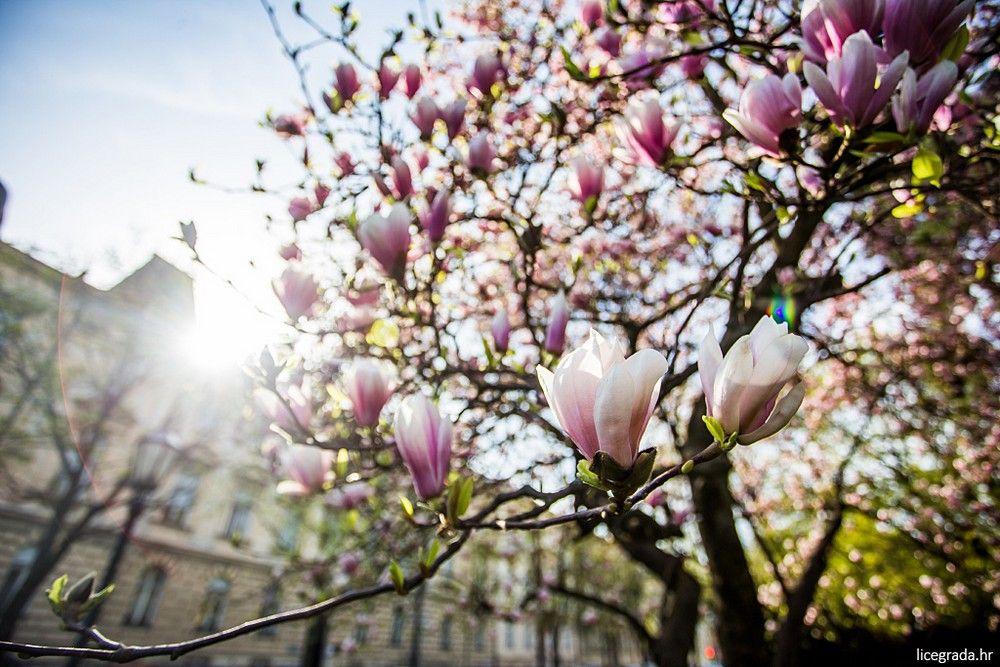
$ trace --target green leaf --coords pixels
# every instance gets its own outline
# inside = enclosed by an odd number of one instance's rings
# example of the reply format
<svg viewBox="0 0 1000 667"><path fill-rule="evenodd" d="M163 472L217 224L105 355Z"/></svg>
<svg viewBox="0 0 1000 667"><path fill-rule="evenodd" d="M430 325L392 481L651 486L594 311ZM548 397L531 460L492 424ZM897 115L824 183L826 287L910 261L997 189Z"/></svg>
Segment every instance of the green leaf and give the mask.
<svg viewBox="0 0 1000 667"><path fill-rule="evenodd" d="M564 58L564 66L567 72L573 80L580 81L585 81L587 78L579 67L573 62L572 57L568 50L564 46L560 46L560 49Z"/></svg>
<svg viewBox="0 0 1000 667"><path fill-rule="evenodd" d="M601 482L597 475L591 472L588 461L584 460L579 460L577 467L577 475L580 480L591 487L604 491L608 490L606 486Z"/></svg>
<svg viewBox="0 0 1000 667"><path fill-rule="evenodd" d="M906 137L896 132L884 131L876 131L865 137L862 141L867 144L882 144L901 143L906 142Z"/></svg>
<svg viewBox="0 0 1000 667"><path fill-rule="evenodd" d="M970 34L967 26L963 24L944 48L942 52L942 59L957 61L964 53L969 42Z"/></svg>
<svg viewBox="0 0 1000 667"><path fill-rule="evenodd" d="M110 584L100 591L92 595L88 601L81 607L81 613L86 612L102 603L115 589L115 584Z"/></svg>
<svg viewBox="0 0 1000 667"><path fill-rule="evenodd" d="M758 174L754 172L747 172L744 177L746 185L751 188L761 192L765 192L764 182Z"/></svg>
<svg viewBox="0 0 1000 667"><path fill-rule="evenodd" d="M54 580L47 592L47 598L53 610L57 615L61 615L62 593L68 581L68 575L64 574Z"/></svg>
<svg viewBox="0 0 1000 667"><path fill-rule="evenodd" d="M592 195L584 202L584 208L585 212L589 215L593 214L597 207L598 202L598 198L596 195Z"/></svg>
<svg viewBox="0 0 1000 667"><path fill-rule="evenodd" d="M402 507L404 513L407 517L412 519L414 515L414 507L412 503L408 498L404 496L400 496L399 500Z"/></svg>
<svg viewBox="0 0 1000 667"><path fill-rule="evenodd" d="M487 362L487 367L491 369L496 368L496 359L493 353L492 346L484 334L481 337L484 352Z"/></svg>
<svg viewBox="0 0 1000 667"><path fill-rule="evenodd" d="M338 452L336 463L336 474L338 479L342 479L347 475L349 459L349 451L345 448L341 448Z"/></svg>
<svg viewBox="0 0 1000 667"><path fill-rule="evenodd" d="M424 561L425 566L429 569L435 561L440 550L440 542L436 537L429 546L427 555Z"/></svg>
<svg viewBox="0 0 1000 667"><path fill-rule="evenodd" d="M941 178L944 173L944 165L939 155L932 149L925 145L921 147L912 162L912 170L914 177L917 182L928 182L940 188L941 182Z"/></svg>
<svg viewBox="0 0 1000 667"><path fill-rule="evenodd" d="M705 415L702 419L710 433L717 442L724 443L726 439L726 436L721 422L716 418Z"/></svg>
<svg viewBox="0 0 1000 667"><path fill-rule="evenodd" d="M461 482L456 509L456 518L460 518L468 509L473 496L474 484L472 477L467 477Z"/></svg>
<svg viewBox="0 0 1000 667"><path fill-rule="evenodd" d="M394 560L392 560L389 565L390 577L398 595L406 595L405 582L405 578L402 570L398 563Z"/></svg>

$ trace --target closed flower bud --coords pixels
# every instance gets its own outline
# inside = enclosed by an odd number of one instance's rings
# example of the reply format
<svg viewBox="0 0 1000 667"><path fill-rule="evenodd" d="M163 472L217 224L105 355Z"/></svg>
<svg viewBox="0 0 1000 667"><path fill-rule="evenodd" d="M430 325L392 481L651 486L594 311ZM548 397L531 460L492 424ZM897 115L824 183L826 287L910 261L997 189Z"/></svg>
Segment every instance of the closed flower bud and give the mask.
<svg viewBox="0 0 1000 667"><path fill-rule="evenodd" d="M421 216L421 224L427 233L430 240L436 243L442 240L451 215L450 200L448 193L443 190L436 193L429 206L429 210Z"/></svg>
<svg viewBox="0 0 1000 667"><path fill-rule="evenodd" d="M908 68L903 77L899 92L892 100L892 113L898 133L906 134L914 133L918 135L925 134L929 129L937 111L954 86L958 75L958 67L952 61L942 61L929 70L918 79L914 70Z"/></svg>
<svg viewBox="0 0 1000 667"><path fill-rule="evenodd" d="M653 350L641 350L626 359L620 345L607 342L597 331L591 330L588 340L581 346L564 357L553 372L539 366L536 371L543 392L560 425L588 461L593 459L598 452L603 452L627 470L635 464L642 438L656 405L661 378L669 366L662 354Z"/></svg>
<svg viewBox="0 0 1000 667"><path fill-rule="evenodd" d="M415 64L410 64L405 67L403 74L404 86L405 93L409 99L412 99L420 89L422 82L422 76L419 65Z"/></svg>
<svg viewBox="0 0 1000 667"><path fill-rule="evenodd" d="M570 312L565 293L561 291L549 302L549 311L545 339L545 349L549 352L555 354L561 354L565 346L566 329L568 324Z"/></svg>
<svg viewBox="0 0 1000 667"><path fill-rule="evenodd" d="M802 50L807 59L824 66L831 59L841 57L844 44L849 36L860 31L866 31L870 37L876 37L880 34L885 6L884 0L820 0L811 10L804 14L801 24L803 40Z"/></svg>
<svg viewBox="0 0 1000 667"><path fill-rule="evenodd" d="M374 491L370 485L364 482L355 482L342 485L335 488L328 492L324 500L327 505L333 508L343 510L349 510L354 509L362 505L373 495Z"/></svg>
<svg viewBox="0 0 1000 667"><path fill-rule="evenodd" d="M490 96L492 87L500 78L501 74L501 64L495 53L480 54L475 60L472 73L470 77L468 86L469 90L476 93L480 96Z"/></svg>
<svg viewBox="0 0 1000 667"><path fill-rule="evenodd" d="M412 477L415 490L420 499L425 500L438 496L444 488L450 465L453 426L448 419L441 417L437 407L431 400L422 394L407 396L401 403L394 419L394 429L397 448Z"/></svg>
<svg viewBox="0 0 1000 667"><path fill-rule="evenodd" d="M395 86L400 76L400 72L394 68L390 66L387 62L383 61L380 66L378 73L379 87L379 94L382 99L387 99Z"/></svg>
<svg viewBox="0 0 1000 667"><path fill-rule="evenodd" d="M499 352L506 352L509 347L509 341L511 330L511 324L506 309L500 308L496 313L491 323L491 332L494 343L494 349Z"/></svg>
<svg viewBox="0 0 1000 667"><path fill-rule="evenodd" d="M412 177L410 169L406 162L401 158L397 156L392 158L391 165L394 194L397 200L403 200L413 192Z"/></svg>
<svg viewBox="0 0 1000 667"><path fill-rule="evenodd" d="M352 405L356 423L361 426L371 427L378 424L380 412L392 394L390 378L378 364L371 360L362 358L354 361L343 374L343 388Z"/></svg>
<svg viewBox="0 0 1000 667"><path fill-rule="evenodd" d="M420 133L421 139L426 141L432 137L435 124L440 115L440 110L433 100L427 97L421 97L418 101L410 117Z"/></svg>
<svg viewBox="0 0 1000 667"><path fill-rule="evenodd" d="M602 22L604 13L603 0L584 0L581 5L581 21L587 26L592 29Z"/></svg>
<svg viewBox="0 0 1000 667"><path fill-rule="evenodd" d="M361 87L354 66L349 63L342 63L335 68L335 88L339 95L342 102L347 102L351 100Z"/></svg>
<svg viewBox="0 0 1000 667"><path fill-rule="evenodd" d="M788 333L787 323L778 324L768 316L763 316L749 335L739 338L724 357L711 327L701 343L699 350L698 369L706 398L707 414L718 421L726 435L738 434L738 442L747 445L774 434L786 426L799 407L804 396L804 385L797 383L779 400L783 388L795 377L799 364L809 347L801 337Z"/></svg>
<svg viewBox="0 0 1000 667"><path fill-rule="evenodd" d="M460 97L440 111L440 115L446 126L449 139L453 139L460 134L464 126L467 101L464 97Z"/></svg>
<svg viewBox="0 0 1000 667"><path fill-rule="evenodd" d="M395 204L387 217L374 213L363 221L358 228L358 236L362 245L390 276L400 278L405 268L410 241L409 227L411 220L410 212L404 204Z"/></svg>
<svg viewBox="0 0 1000 667"><path fill-rule="evenodd" d="M488 134L481 132L470 141L468 149L467 160L468 167L474 172L482 174L491 174L495 169L495 163L496 153L492 145Z"/></svg>
<svg viewBox="0 0 1000 667"><path fill-rule="evenodd" d="M644 101L638 100L631 102L625 113L624 122L618 126L619 135L630 148L637 162L651 166L661 166L671 152L671 146L679 130L675 125L665 122L663 110L656 99L648 99Z"/></svg>
<svg viewBox="0 0 1000 667"><path fill-rule="evenodd" d="M595 165L588 158L581 156L574 159L571 163L572 171L568 180L568 187L573 198L586 207L593 197L594 203L602 192L604 185L604 169L602 165Z"/></svg>
<svg viewBox="0 0 1000 667"><path fill-rule="evenodd" d="M296 321L302 317L308 317L313 314L319 298L319 284L309 275L289 266L282 273L280 277L273 282L274 291L289 317L292 321Z"/></svg>
<svg viewBox="0 0 1000 667"><path fill-rule="evenodd" d="M276 490L280 495L299 496L305 496L322 491L326 483L332 479L332 465L334 461L334 452L310 445L292 444L287 447L282 454L281 462L285 474L288 478L278 483Z"/></svg>
<svg viewBox="0 0 1000 667"><path fill-rule="evenodd" d="M289 201L288 212L289 214L296 223L307 218L315 209L311 201L307 198L303 197L295 198Z"/></svg>

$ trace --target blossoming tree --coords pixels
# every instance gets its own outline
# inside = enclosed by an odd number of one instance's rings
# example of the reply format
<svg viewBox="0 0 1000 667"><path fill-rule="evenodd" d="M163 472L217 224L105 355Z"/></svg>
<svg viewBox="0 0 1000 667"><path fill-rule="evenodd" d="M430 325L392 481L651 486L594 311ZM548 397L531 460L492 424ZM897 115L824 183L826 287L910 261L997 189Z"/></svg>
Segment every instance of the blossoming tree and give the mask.
<svg viewBox="0 0 1000 667"><path fill-rule="evenodd" d="M333 511L357 504L378 508L383 535L406 535L378 544L380 563L316 604L251 622L201 639L151 647L124 646L94 630L95 648L0 646L32 655L76 654L121 661L152 655L176 656L272 624L312 617L375 595L408 594L483 534L569 527L615 540L622 558L631 558L663 583L658 608L647 614L612 603L597 586L570 592L642 627L649 657L658 665L687 665L697 624L707 607L727 665L798 664L822 592L839 584L824 574L848 528L892 531L928 550L962 561L971 548L969 535L989 535L996 525L998 203L997 73L1000 20L995 4L953 0L467 2L450 16L410 16L373 59L354 40L359 20L347 2L323 19L294 3L295 18L315 34L302 45L289 43L274 8L264 5L301 82L303 108L268 118L266 123L301 157L302 178L292 192L270 187L262 165L255 189L288 200L288 220L272 222L286 268L274 283L287 315L288 339L263 355L255 373L276 437L267 445L280 490ZM996 629L996 568L969 569L966 590L987 591L980 613ZM919 604L904 596L892 602L894 617L920 627ZM333 65L316 85L315 52ZM997 541L978 540L995 566ZM184 238L197 257L196 230L185 227ZM678 548L673 538L687 534L695 551Z"/></svg>

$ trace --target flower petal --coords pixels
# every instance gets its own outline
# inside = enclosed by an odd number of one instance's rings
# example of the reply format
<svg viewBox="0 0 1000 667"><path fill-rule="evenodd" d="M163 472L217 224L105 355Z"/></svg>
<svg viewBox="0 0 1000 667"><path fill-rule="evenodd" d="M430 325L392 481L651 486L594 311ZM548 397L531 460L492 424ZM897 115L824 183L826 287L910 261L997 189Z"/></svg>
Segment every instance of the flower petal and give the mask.
<svg viewBox="0 0 1000 667"><path fill-rule="evenodd" d="M783 397L778 402L774 410L764 424L759 428L747 434L739 436L740 444L748 445L765 438L772 436L786 426L797 411L804 397L805 387L803 383L798 383Z"/></svg>

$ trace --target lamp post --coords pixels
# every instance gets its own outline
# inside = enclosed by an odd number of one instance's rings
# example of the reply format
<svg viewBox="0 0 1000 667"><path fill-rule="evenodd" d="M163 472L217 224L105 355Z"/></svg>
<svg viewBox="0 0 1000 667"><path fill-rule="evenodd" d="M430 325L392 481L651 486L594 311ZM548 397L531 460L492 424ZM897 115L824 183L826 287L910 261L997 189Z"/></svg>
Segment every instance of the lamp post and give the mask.
<svg viewBox="0 0 1000 667"><path fill-rule="evenodd" d="M138 520L146 508L149 496L153 493L172 464L178 449L177 436L173 432L159 431L140 438L127 473L126 486L130 492L127 514L104 570L97 590L101 590L114 582L126 549ZM99 617L102 605L97 605L88 613L83 622L84 627L94 627ZM82 659L74 655L66 661L67 667L77 667ZM87 644L87 637L82 633L75 644L80 648Z"/></svg>

